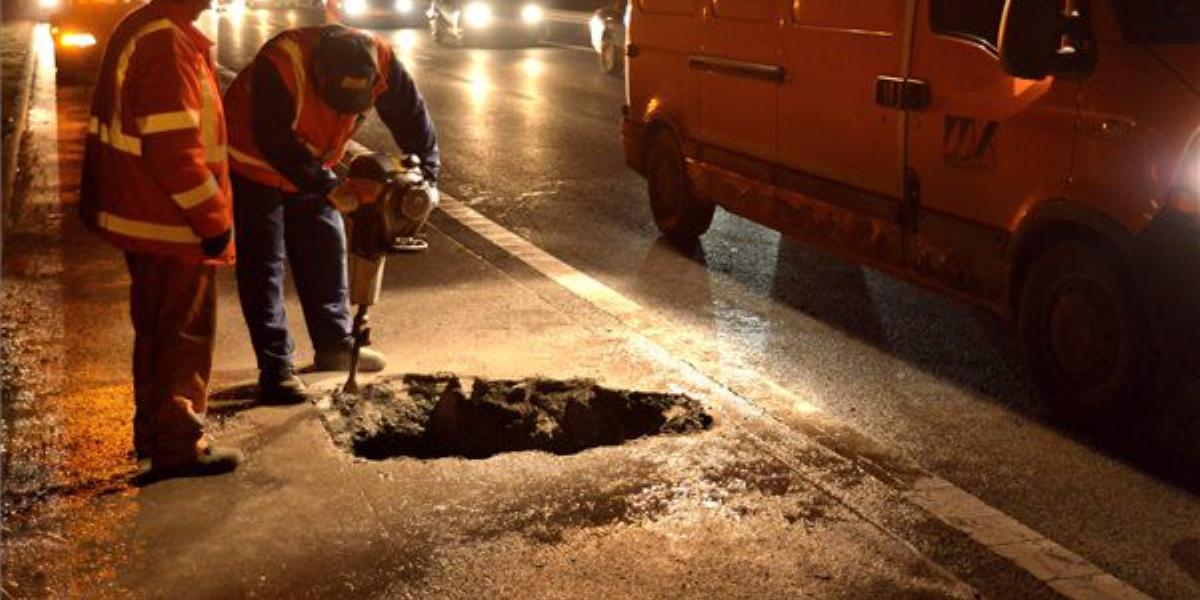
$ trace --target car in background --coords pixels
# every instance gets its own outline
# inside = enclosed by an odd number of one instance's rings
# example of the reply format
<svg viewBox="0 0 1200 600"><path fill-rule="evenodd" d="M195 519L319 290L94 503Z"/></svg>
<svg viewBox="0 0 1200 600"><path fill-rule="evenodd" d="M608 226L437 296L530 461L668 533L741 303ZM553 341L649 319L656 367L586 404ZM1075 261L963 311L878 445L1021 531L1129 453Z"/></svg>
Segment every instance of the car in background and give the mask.
<svg viewBox="0 0 1200 600"><path fill-rule="evenodd" d="M545 12L541 4L527 0L433 0L428 13L430 33L438 43L469 45L496 43L515 43L525 45L534 45L540 41L544 28Z"/></svg>
<svg viewBox="0 0 1200 600"><path fill-rule="evenodd" d="M340 21L353 26L374 28L395 27L418 27L425 24L430 6L429 0L327 0L327 7Z"/></svg>
<svg viewBox="0 0 1200 600"><path fill-rule="evenodd" d="M54 42L56 78L59 82L86 82L94 79L105 47L113 31L122 18L144 3L139 0L63 0L49 19L51 36Z"/></svg>
<svg viewBox="0 0 1200 600"><path fill-rule="evenodd" d="M626 33L625 18L627 6L627 0L616 0L596 10L589 22L589 29L592 46L598 54L601 67L606 74L617 75L623 72L626 47Z"/></svg>

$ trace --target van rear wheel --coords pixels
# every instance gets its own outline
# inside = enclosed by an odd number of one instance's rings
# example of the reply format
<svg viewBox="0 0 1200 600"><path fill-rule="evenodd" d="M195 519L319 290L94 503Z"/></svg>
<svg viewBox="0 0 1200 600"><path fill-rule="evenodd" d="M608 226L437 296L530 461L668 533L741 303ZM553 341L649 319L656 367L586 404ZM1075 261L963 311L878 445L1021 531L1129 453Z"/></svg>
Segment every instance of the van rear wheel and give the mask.
<svg viewBox="0 0 1200 600"><path fill-rule="evenodd" d="M692 244L710 228L714 216L715 205L697 198L692 193L686 172L682 153L673 135L663 130L656 136L647 158L647 180L651 209L656 226L665 237L677 244Z"/></svg>
<svg viewBox="0 0 1200 600"><path fill-rule="evenodd" d="M1021 292L1017 325L1019 342L1038 390L1056 412L1063 416L1086 420L1103 419L1130 405L1144 383L1149 347L1144 321L1130 281L1116 252L1077 239L1056 243L1035 259L1028 272Z"/></svg>

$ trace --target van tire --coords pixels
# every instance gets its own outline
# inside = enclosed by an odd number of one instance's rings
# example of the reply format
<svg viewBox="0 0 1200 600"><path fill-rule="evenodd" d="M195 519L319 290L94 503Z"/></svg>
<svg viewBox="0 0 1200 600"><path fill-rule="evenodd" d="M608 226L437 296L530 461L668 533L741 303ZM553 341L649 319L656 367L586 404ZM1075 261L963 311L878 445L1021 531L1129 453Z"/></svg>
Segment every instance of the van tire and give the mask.
<svg viewBox="0 0 1200 600"><path fill-rule="evenodd" d="M651 209L656 226L667 239L679 245L692 245L710 228L715 212L715 205L697 198L692 192L686 171L682 153L674 136L668 131L663 130L655 136L647 158L647 182Z"/></svg>
<svg viewBox="0 0 1200 600"><path fill-rule="evenodd" d="M1055 243L1035 258L1027 272L1019 299L1017 326L1018 341L1037 389L1055 414L1077 421L1104 421L1131 407L1146 383L1150 354L1148 332L1132 282L1117 251L1083 240L1073 239Z"/></svg>

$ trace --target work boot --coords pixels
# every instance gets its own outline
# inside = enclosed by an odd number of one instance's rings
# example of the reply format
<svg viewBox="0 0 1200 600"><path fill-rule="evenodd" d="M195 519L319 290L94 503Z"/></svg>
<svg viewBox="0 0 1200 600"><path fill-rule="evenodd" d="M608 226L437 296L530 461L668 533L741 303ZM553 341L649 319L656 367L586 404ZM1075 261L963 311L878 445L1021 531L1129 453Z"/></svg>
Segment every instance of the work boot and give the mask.
<svg viewBox="0 0 1200 600"><path fill-rule="evenodd" d="M265 378L260 376L258 404L277 406L301 404L310 400L306 385L297 375L289 371L284 376Z"/></svg>
<svg viewBox="0 0 1200 600"><path fill-rule="evenodd" d="M191 460L166 462L156 459L151 459L150 477L155 480L180 477L200 477L224 474L234 471L244 459L243 453L234 448L215 446L208 446Z"/></svg>
<svg viewBox="0 0 1200 600"><path fill-rule="evenodd" d="M316 351L314 362L317 371L348 371L350 366L352 350L351 346L334 350ZM369 347L363 347L360 351L358 370L362 372L380 372L386 367L386 359L385 355Z"/></svg>

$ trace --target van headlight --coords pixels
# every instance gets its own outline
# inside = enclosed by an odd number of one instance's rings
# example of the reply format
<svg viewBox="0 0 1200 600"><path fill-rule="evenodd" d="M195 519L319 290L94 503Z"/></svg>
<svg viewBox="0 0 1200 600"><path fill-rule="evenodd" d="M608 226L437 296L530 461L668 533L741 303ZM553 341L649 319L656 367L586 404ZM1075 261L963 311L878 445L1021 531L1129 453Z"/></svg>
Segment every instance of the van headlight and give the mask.
<svg viewBox="0 0 1200 600"><path fill-rule="evenodd" d="M1170 191L1167 201L1167 207L1176 211L1196 217L1200 217L1200 136L1198 136L1183 162L1182 171L1174 188Z"/></svg>
<svg viewBox="0 0 1200 600"><path fill-rule="evenodd" d="M345 0L343 7L346 14L353 16L357 16L365 14L368 9L367 0Z"/></svg>
<svg viewBox="0 0 1200 600"><path fill-rule="evenodd" d="M485 2L479 1L475 1L466 5L463 14L464 21L467 26L473 28L485 28L491 24L494 17L491 5Z"/></svg>
<svg viewBox="0 0 1200 600"><path fill-rule="evenodd" d="M544 12L541 6L534 4L527 4L522 8L521 17L523 22L528 25L535 25L541 23L544 18Z"/></svg>

